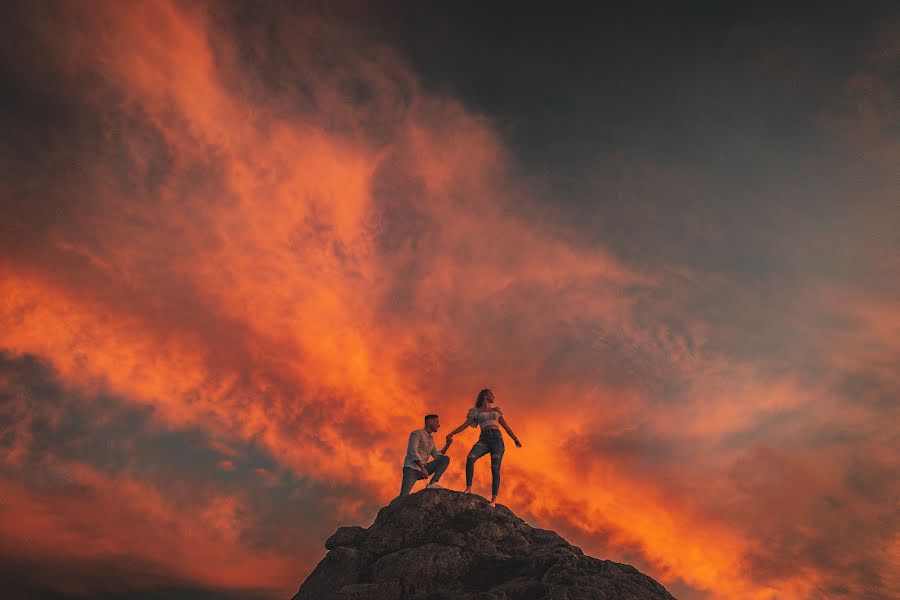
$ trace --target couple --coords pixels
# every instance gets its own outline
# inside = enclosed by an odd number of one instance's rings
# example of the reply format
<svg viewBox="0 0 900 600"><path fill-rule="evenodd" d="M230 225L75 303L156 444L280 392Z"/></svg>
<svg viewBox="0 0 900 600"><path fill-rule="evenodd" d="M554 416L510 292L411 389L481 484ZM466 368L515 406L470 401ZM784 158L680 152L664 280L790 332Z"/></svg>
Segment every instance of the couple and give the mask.
<svg viewBox="0 0 900 600"><path fill-rule="evenodd" d="M500 467L505 448L500 429L501 425L519 448L522 445L506 422L500 409L493 406L494 396L489 388L479 391L474 407L468 412L465 422L447 435L445 444L441 451L437 451L432 435L440 428L439 416L431 413L425 417L425 428L413 431L410 435L403 470L400 497L407 496L417 480L433 477L426 488L443 488L437 483L449 464L449 458L445 454L452 442L453 436L468 427L481 426L481 434L479 440L468 453L466 464L466 484L465 493L471 493L475 462L487 453L491 453L492 488L491 507L495 507L500 483ZM435 459L427 463L429 457Z"/></svg>

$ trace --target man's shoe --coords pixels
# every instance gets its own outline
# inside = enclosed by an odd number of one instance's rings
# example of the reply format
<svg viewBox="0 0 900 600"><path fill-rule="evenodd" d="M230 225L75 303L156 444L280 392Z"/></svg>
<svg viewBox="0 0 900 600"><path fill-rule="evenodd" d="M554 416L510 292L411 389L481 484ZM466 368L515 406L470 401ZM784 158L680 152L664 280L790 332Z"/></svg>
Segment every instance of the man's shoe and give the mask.
<svg viewBox="0 0 900 600"><path fill-rule="evenodd" d="M439 484L435 482L431 482L424 487L427 489L445 489L444 487Z"/></svg>

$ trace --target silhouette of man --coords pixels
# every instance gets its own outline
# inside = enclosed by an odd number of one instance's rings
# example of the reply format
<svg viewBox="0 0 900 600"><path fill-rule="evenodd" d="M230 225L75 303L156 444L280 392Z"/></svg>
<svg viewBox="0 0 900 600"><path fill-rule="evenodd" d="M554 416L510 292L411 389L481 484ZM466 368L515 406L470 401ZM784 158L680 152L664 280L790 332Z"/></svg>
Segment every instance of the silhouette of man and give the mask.
<svg viewBox="0 0 900 600"><path fill-rule="evenodd" d="M440 427L439 416L434 414L425 415L424 428L416 430L410 433L407 449L402 471L402 480L400 497L407 496L417 480L429 478L433 474L430 484L426 484L426 488L444 489L437 483L449 464L449 458L444 454L451 444L447 442L440 452L436 450L433 435ZM429 457L433 457L435 459L427 463Z"/></svg>

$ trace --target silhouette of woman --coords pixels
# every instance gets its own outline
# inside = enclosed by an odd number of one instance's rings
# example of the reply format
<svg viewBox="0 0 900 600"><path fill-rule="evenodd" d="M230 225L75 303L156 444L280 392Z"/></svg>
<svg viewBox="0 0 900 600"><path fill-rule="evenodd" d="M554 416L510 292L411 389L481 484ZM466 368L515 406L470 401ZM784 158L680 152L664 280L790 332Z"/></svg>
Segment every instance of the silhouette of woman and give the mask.
<svg viewBox="0 0 900 600"><path fill-rule="evenodd" d="M494 396L490 389L484 389L479 392L474 406L467 414L466 421L446 436L447 444L451 443L454 435L462 431L468 426L475 427L480 425L481 431L479 440L472 448L467 456L466 469L466 486L465 493L471 493L475 462L487 453L491 453L492 488L491 507L495 507L500 484L500 469L505 447L500 429L501 425L514 441L517 447L523 446L506 422L500 409L492 406L494 402Z"/></svg>

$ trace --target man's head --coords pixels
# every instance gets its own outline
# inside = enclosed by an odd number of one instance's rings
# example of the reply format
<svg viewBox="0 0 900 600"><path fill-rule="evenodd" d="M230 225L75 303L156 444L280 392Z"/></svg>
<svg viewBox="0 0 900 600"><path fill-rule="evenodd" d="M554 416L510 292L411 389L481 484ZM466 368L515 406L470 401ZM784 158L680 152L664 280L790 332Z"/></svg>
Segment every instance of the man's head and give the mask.
<svg viewBox="0 0 900 600"><path fill-rule="evenodd" d="M424 421L426 430L431 433L438 431L440 424L438 415L434 414L426 415Z"/></svg>

